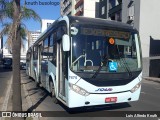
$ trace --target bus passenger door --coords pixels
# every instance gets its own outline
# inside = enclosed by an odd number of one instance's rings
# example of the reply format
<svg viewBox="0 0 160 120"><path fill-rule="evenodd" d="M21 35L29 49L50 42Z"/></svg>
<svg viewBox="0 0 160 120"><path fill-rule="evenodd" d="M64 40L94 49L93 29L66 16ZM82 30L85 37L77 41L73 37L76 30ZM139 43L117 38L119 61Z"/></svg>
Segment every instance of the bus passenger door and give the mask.
<svg viewBox="0 0 160 120"><path fill-rule="evenodd" d="M66 96L65 91L65 82L67 79L67 53L63 51L62 46L61 39L59 44L58 42L57 49L58 49L57 52L58 50L57 56L58 54L58 61L57 59L58 64L57 62L58 68L58 92L59 90L58 94L59 92L59 97L61 97L64 101Z"/></svg>
<svg viewBox="0 0 160 120"><path fill-rule="evenodd" d="M48 48L41 47L44 48L40 50L42 50L41 54L42 52L41 56L42 54L41 59L41 80L42 86L46 88L46 79L48 71L48 67L47 56L47 52Z"/></svg>
<svg viewBox="0 0 160 120"><path fill-rule="evenodd" d="M38 79L38 82L41 83L41 68L42 54L42 44L43 43L39 44L38 53L38 77L37 75Z"/></svg>

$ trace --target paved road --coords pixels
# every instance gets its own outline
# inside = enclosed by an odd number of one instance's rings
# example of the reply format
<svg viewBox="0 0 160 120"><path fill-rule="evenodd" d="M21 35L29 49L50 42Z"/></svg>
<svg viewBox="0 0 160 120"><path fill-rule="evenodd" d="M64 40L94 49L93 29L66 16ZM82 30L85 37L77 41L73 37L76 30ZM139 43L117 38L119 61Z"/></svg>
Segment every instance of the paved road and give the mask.
<svg viewBox="0 0 160 120"><path fill-rule="evenodd" d="M45 90L41 88L37 88L35 82L27 77L24 70L23 72L22 70L22 77L23 81L22 81L25 85L31 99L32 103L33 106L29 106L29 110L34 111L55 111L55 112L51 114L57 114L57 112L57 111L61 111L62 112L58 112L61 116L62 113L62 116L66 114L68 115L68 114L72 116L76 115L81 116L83 117L83 120L93 119L97 120L98 119L102 119L106 120L107 119L106 117L101 117L100 118L94 117L99 115L103 116L103 114L105 114L104 116L109 112L112 112L111 115L114 116L114 114L119 114L113 111L117 111L127 113L127 111L154 111L159 111L160 113L160 103L159 105L160 99L160 83L151 81L143 80L142 85L142 90L141 94L140 99L138 102L134 102L122 104L118 104L110 106L89 107L84 110L85 109L76 109L77 112L71 113L73 114L68 113L68 109L62 104L54 104L51 97L48 94ZM13 73L9 70L4 70L0 68L0 107L1 109L2 105L8 84L12 74ZM75 119L75 117L54 117L54 120L68 120ZM149 120L160 120L160 118L145 118L139 117L135 120L144 120L142 119ZM115 118L111 117L113 118L108 118L110 120L124 120L124 118ZM41 120L52 120L53 118L49 117L51 118L41 118ZM76 119L82 119L81 117L76 117ZM129 118L131 120L136 118ZM126 118L125 118L125 119L129 120Z"/></svg>
<svg viewBox="0 0 160 120"><path fill-rule="evenodd" d="M11 75L12 75L11 69L3 69L0 65L0 111L2 107L2 105L3 105L7 90L11 79Z"/></svg>
<svg viewBox="0 0 160 120"><path fill-rule="evenodd" d="M159 105L160 99L160 83L149 81L143 80L142 85L142 89L141 93L140 100L136 102L126 103L113 105L111 106L103 106L93 107L89 107L84 110L85 109L76 109L77 112L71 113L74 115L83 116L83 119L88 119L87 116L90 118L95 119L104 119L106 120L106 117L95 118L95 116L106 114L107 114L108 111L110 111L113 117L115 113L118 114L118 112L113 112L115 111L119 111L119 112L124 113L128 111L153 111L153 115L155 112L155 111L159 111L160 113L160 103ZM56 111L60 111L62 111L58 113L63 116L65 114L69 114L68 111L68 109L62 104L54 104L51 98L44 89L40 88L37 88L36 85L33 80L29 79L25 76L25 73L22 74L24 74L23 76L24 82L28 90L33 106L31 107L30 108L31 111L55 111L54 113L52 112L52 114L57 114ZM136 118L139 120L143 119L152 120L160 120L160 119L156 118L145 118L140 117ZM62 118L58 117L55 117L54 120L56 119L57 120L62 119L69 120L72 118L70 117L66 117ZM109 118L109 120L119 120L123 119L122 120L125 118ZM52 118L44 118L47 120L54 119ZM130 118L130 120L134 119L135 118ZM76 118L79 119L81 119L81 117Z"/></svg>

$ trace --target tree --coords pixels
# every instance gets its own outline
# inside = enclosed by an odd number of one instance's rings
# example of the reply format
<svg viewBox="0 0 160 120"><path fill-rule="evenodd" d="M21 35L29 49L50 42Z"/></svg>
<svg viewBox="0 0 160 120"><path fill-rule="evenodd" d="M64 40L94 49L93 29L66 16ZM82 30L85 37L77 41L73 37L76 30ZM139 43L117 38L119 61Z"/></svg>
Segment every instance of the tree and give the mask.
<svg viewBox="0 0 160 120"><path fill-rule="evenodd" d="M4 19L5 18L9 18L10 22L6 23L3 23L3 28L1 32L0 31L0 35L7 35L9 36L6 42L7 46L11 49L12 48L12 44L11 31L13 23L13 12L14 10L13 5L13 1L11 2L7 2L3 0L0 0L0 7L1 5L0 14L0 20ZM23 43L23 40L27 38L25 37L28 36L28 41L29 39L30 37L31 39L30 33L24 23L22 23L22 20L27 20L32 18L33 19L40 22L41 24L41 18L39 16L34 10L26 8L25 4L24 6L21 6L20 17L21 23L20 21L21 41ZM21 44L22 47L24 45L22 44Z"/></svg>
<svg viewBox="0 0 160 120"><path fill-rule="evenodd" d="M24 42L25 42L27 37L29 38L27 39L28 41L28 44L31 38L32 40L30 32L28 30L24 24L21 24L20 26L20 30L21 44L21 49L24 48L25 44ZM3 28L0 34L0 36L7 36L8 35L9 36L10 32L10 31L12 27L12 23L5 23L4 25L3 23ZM9 37L8 36L8 38L5 43L5 44L9 50L10 49L12 48L12 39Z"/></svg>
<svg viewBox="0 0 160 120"><path fill-rule="evenodd" d="M0 7L1 5L0 12L0 20L3 20L7 18L11 20L12 22L12 24L10 26L11 28L8 33L8 40L10 40L12 44L13 66L12 64L13 74L13 86L12 84L13 92L13 111L22 111L21 91L21 85L20 68L20 58L21 40L21 23L22 19L26 20L27 19L33 18L33 19L41 21L40 17L32 10L25 7L27 6L20 6L20 0L14 0L10 2L9 2L5 0L0 0Z"/></svg>
<svg viewBox="0 0 160 120"><path fill-rule="evenodd" d="M21 23L20 19L21 15L20 14L20 0L14 0L13 3L13 22L11 30L12 48L13 66L12 64L13 74L13 81L12 85L13 93L13 103L12 108L13 106L13 111L22 111L22 107L21 92L21 85L20 68L20 49L21 45L20 32L20 21Z"/></svg>

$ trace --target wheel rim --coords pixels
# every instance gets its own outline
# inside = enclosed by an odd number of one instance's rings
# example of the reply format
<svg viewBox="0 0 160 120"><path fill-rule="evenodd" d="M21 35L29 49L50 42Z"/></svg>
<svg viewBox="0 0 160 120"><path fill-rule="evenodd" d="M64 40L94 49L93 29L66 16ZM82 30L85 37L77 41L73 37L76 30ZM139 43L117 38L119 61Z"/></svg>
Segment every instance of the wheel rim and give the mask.
<svg viewBox="0 0 160 120"><path fill-rule="evenodd" d="M51 96L54 97L55 95L54 87L52 82L50 82L50 86Z"/></svg>

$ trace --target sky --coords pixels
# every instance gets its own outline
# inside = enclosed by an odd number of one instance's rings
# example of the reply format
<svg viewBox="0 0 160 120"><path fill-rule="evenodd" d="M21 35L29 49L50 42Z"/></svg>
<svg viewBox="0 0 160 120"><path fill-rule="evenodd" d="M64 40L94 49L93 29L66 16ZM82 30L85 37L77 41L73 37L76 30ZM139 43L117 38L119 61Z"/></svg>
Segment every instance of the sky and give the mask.
<svg viewBox="0 0 160 120"><path fill-rule="evenodd" d="M42 19L46 19L57 20L60 16L60 0L26 0L26 7L29 8L33 9L41 18ZM41 28L40 23L36 21L32 20L26 20L28 21L23 21L23 24L24 22L28 30L33 31L42 29ZM21 3L22 5L25 3ZM44 3L45 1L46 3L46 4ZM21 0L23 1L25 0ZM56 5L57 4L59 5Z"/></svg>
<svg viewBox="0 0 160 120"><path fill-rule="evenodd" d="M60 0L21 0L21 5L24 5L25 4L27 8L29 8L35 11L41 18L42 19L46 19L57 20L60 16ZM24 23L28 30L30 31L34 31L41 30L41 24L37 21L35 21L32 19L24 21L21 22ZM1 22L0 24L0 32L2 29L3 28ZM5 45L5 42L7 38L8 37L4 36L4 42L3 42ZM5 24L5 21L4 22Z"/></svg>

